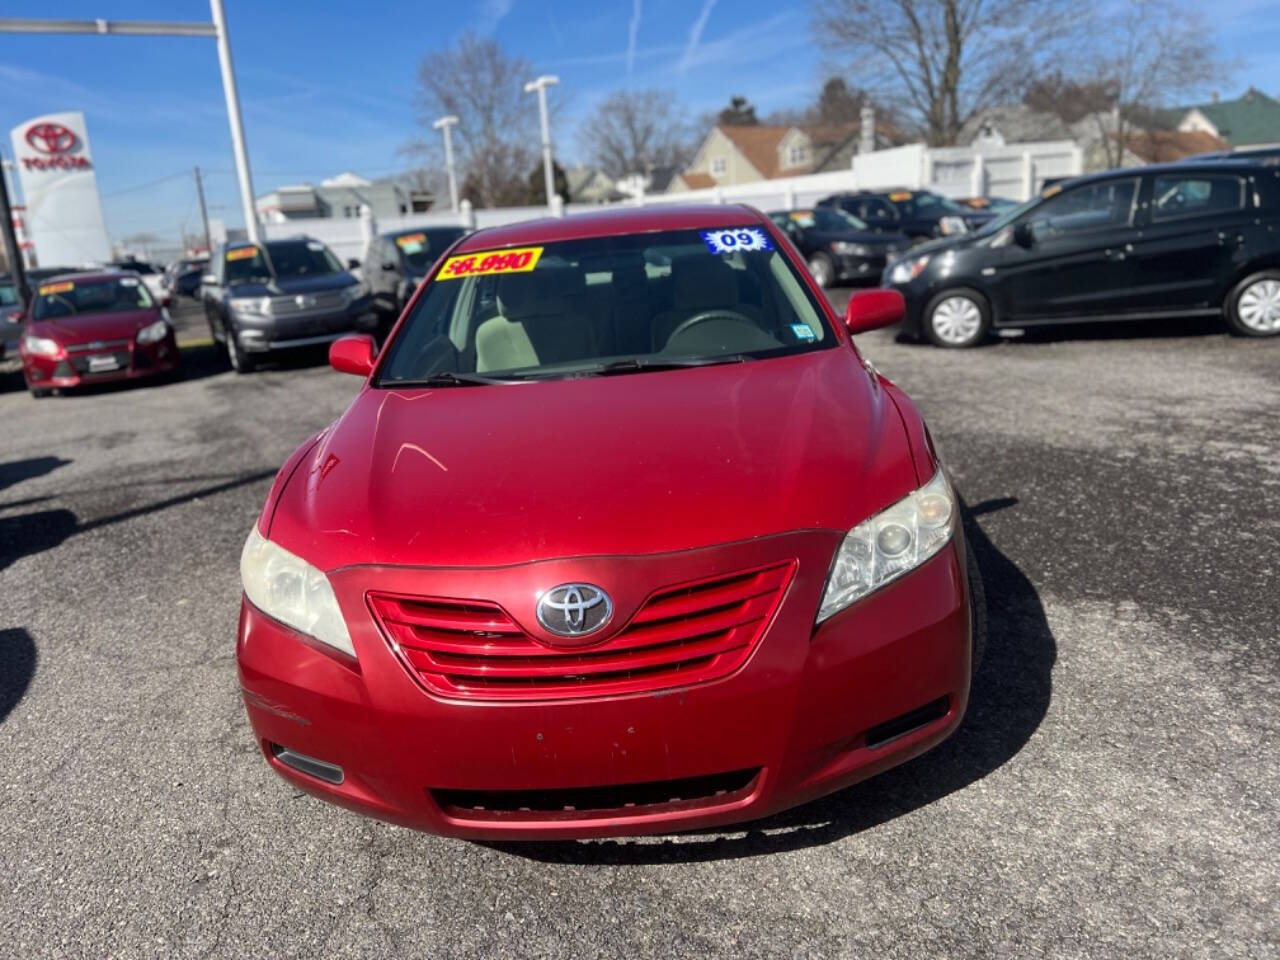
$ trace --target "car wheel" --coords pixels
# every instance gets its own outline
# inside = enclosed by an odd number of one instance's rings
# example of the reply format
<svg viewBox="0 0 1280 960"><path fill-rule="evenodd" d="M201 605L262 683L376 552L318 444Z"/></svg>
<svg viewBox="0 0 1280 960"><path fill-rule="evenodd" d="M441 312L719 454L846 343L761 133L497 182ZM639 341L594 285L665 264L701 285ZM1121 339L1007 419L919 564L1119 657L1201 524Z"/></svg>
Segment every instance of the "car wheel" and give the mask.
<svg viewBox="0 0 1280 960"><path fill-rule="evenodd" d="M930 341L936 345L947 348L963 348L975 346L985 338L990 326L990 309L984 297L975 291L964 288L943 291L930 300L924 311L924 330Z"/></svg>
<svg viewBox="0 0 1280 960"><path fill-rule="evenodd" d="M34 399L42 399L50 396L52 391L49 389L40 389L32 387L29 392Z"/></svg>
<svg viewBox="0 0 1280 960"><path fill-rule="evenodd" d="M226 341L228 357L232 369L238 374L246 374L252 372L255 366L255 362L243 349L239 343L234 329L228 328L226 332Z"/></svg>
<svg viewBox="0 0 1280 960"><path fill-rule="evenodd" d="M1236 286L1228 298L1226 316L1232 331L1244 336L1261 337L1280 335L1280 271L1267 271L1248 277Z"/></svg>
<svg viewBox="0 0 1280 960"><path fill-rule="evenodd" d="M976 673L984 657L987 643L988 614L984 583L971 540L966 539L966 570L968 582L971 618L972 648L971 675Z"/></svg>
<svg viewBox="0 0 1280 960"><path fill-rule="evenodd" d="M826 254L818 253L808 259L808 267L818 286L825 289L831 286L835 280L835 269L832 260Z"/></svg>

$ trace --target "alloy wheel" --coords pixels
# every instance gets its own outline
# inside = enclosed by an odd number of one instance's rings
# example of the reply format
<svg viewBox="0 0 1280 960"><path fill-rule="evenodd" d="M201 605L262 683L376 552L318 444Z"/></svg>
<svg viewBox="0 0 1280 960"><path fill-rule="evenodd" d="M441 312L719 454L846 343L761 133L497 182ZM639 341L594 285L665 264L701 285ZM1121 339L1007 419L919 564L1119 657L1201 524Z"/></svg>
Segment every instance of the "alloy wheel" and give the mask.
<svg viewBox="0 0 1280 960"><path fill-rule="evenodd" d="M1280 280L1270 279L1261 279L1249 285L1241 294L1237 303L1237 314L1242 325L1259 333L1269 334L1280 332Z"/></svg>
<svg viewBox="0 0 1280 960"><path fill-rule="evenodd" d="M809 260L808 265L810 271L818 285L823 288L827 288L832 283L833 277L833 270L829 261L825 257L818 256Z"/></svg>
<svg viewBox="0 0 1280 960"><path fill-rule="evenodd" d="M962 296L953 296L942 300L934 309L930 319L933 330L939 339L948 344L957 345L968 343L976 336L981 327L982 317L978 304L969 298Z"/></svg>

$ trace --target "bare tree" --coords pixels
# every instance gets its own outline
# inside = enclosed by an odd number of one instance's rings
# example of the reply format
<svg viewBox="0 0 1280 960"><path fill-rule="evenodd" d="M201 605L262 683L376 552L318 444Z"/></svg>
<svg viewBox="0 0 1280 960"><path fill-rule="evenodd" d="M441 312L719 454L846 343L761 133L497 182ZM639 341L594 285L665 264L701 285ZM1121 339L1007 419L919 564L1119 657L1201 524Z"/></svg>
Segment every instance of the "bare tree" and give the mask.
<svg viewBox="0 0 1280 960"><path fill-rule="evenodd" d="M525 177L538 156L539 137L535 102L523 92L523 83L535 75L532 67L524 58L508 56L494 40L466 32L453 47L425 56L419 66L415 106L422 137L405 146L408 150L431 158L438 167L440 135L431 126L442 115L455 115L460 119L453 133L459 180L466 184L465 195L481 206L501 205L523 196Z"/></svg>
<svg viewBox="0 0 1280 960"><path fill-rule="evenodd" d="M633 174L649 175L655 168L684 165L692 153L690 131L684 113L674 105L675 94L670 91L650 90L646 91L618 91L606 98L583 126L583 141L592 144L592 159L610 178L617 179Z"/></svg>
<svg viewBox="0 0 1280 960"><path fill-rule="evenodd" d="M1109 109L1092 113L1107 165L1113 167L1121 166L1128 141L1140 130L1149 130L1159 122L1158 108L1224 77L1230 68L1217 54L1210 28L1200 10L1183 0L1128 0L1100 15L1092 32L1101 39L1090 54L1079 60L1082 79L1102 90Z"/></svg>
<svg viewBox="0 0 1280 960"><path fill-rule="evenodd" d="M858 80L876 100L897 108L917 123L923 136L933 145L953 144L965 123L982 110L1016 97L1071 33L1082 4L1068 0L813 0L812 21L819 43L854 70Z"/></svg>

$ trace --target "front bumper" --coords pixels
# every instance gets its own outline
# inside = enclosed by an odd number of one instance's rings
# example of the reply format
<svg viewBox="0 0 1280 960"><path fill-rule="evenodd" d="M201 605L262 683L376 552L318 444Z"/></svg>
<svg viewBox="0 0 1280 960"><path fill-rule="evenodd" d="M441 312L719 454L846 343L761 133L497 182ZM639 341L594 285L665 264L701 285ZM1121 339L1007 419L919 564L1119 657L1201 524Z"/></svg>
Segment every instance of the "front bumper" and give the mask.
<svg viewBox="0 0 1280 960"><path fill-rule="evenodd" d="M40 390L49 389L68 389L87 385L160 376L172 373L182 364L174 333L171 328L166 337L154 343L140 344L125 342L100 349L89 350L78 346L65 347L53 357L29 353L20 348L24 378L29 388Z"/></svg>
<svg viewBox="0 0 1280 960"><path fill-rule="evenodd" d="M234 313L234 324L241 346L246 352L259 353L296 348L328 342L353 332L375 332L378 325L378 318L373 309L371 298L365 297L345 309L310 312L270 317L253 314Z"/></svg>
<svg viewBox="0 0 1280 960"><path fill-rule="evenodd" d="M900 331L910 337L918 338L923 335L923 321L924 307L933 294L933 285L927 269L914 279L906 283L895 283L890 280L888 268L881 274L881 286L887 289L896 290L903 295L905 309Z"/></svg>
<svg viewBox="0 0 1280 960"><path fill-rule="evenodd" d="M513 570L350 568L330 575L349 627L359 663L322 648L243 602L237 648L240 682L253 731L267 763L289 782L321 798L367 815L431 832L475 839L557 839L672 832L755 819L860 781L919 754L946 738L961 721L969 693L971 632L962 542L958 538L924 565L813 629L813 616L838 536L826 532L795 535L654 558L600 558L527 565L518 573L548 583L577 579L616 583L608 574L658 575L673 583L712 560L723 571L790 558L797 571L751 657L735 673L711 682L626 695L540 701L464 702L429 694L406 670L369 612L368 589L420 596L497 595L485 588ZM298 754L341 769L340 780L302 772L284 761Z"/></svg>

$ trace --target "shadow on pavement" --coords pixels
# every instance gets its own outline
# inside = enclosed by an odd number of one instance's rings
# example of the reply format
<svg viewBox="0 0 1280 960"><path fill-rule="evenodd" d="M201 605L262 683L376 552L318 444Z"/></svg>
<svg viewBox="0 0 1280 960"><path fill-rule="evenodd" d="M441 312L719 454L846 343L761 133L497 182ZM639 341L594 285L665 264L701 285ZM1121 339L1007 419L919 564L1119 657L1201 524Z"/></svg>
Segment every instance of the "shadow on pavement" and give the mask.
<svg viewBox="0 0 1280 960"><path fill-rule="evenodd" d="M924 756L830 796L756 822L667 838L609 841L485 844L510 854L550 863L629 865L706 861L772 854L831 843L927 805L985 777L1012 759L1030 739L1047 713L1051 694L1051 673L1057 649L1036 589L1023 574L984 534L976 518L1017 504L1015 498L999 498L963 508L965 530L985 582L989 615L986 657L974 680L966 718L953 736Z"/></svg>
<svg viewBox="0 0 1280 960"><path fill-rule="evenodd" d="M27 630L20 628L0 629L0 723L4 720L25 694L35 673L38 659L35 644Z"/></svg>
<svg viewBox="0 0 1280 960"><path fill-rule="evenodd" d="M0 490L24 481L48 474L72 461L56 456L41 456L0 463Z"/></svg>

